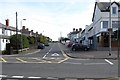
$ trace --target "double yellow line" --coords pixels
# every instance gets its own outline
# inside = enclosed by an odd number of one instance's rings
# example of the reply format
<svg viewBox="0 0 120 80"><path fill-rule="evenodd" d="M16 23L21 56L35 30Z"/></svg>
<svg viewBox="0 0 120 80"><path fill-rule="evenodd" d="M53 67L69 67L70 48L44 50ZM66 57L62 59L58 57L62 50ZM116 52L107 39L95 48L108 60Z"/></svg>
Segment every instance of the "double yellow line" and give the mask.
<svg viewBox="0 0 120 80"><path fill-rule="evenodd" d="M17 60L21 62L25 63L28 62L19 58L16 58Z"/></svg>
<svg viewBox="0 0 120 80"><path fill-rule="evenodd" d="M19 58L16 58L18 61L26 63L28 61L23 60ZM6 59L1 57L0 60L0 61L4 62L8 62L7 61Z"/></svg>
<svg viewBox="0 0 120 80"><path fill-rule="evenodd" d="M0 58L3 62L7 62L7 60L3 58Z"/></svg>

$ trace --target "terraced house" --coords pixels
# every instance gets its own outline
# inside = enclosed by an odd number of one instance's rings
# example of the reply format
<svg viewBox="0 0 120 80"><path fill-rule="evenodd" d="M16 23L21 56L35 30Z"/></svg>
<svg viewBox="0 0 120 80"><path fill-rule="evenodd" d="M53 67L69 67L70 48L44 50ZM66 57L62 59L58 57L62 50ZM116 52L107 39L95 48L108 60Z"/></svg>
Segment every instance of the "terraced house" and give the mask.
<svg viewBox="0 0 120 80"><path fill-rule="evenodd" d="M16 28L11 26L9 26L9 20L7 18L6 22L7 20L7 24L5 25L1 23L0 24L0 51L6 50L6 44L9 43L10 43L9 37L12 35L16 34Z"/></svg>
<svg viewBox="0 0 120 80"><path fill-rule="evenodd" d="M89 43L88 43L92 49L96 49L97 50L101 49L105 48L104 49L109 47L109 32L110 28L112 30L111 41L112 48L115 47L119 46L118 45L118 36L120 36L118 28L120 28L120 3L118 2L95 2L94 10L93 14L92 23L85 28L87 34L87 38Z"/></svg>

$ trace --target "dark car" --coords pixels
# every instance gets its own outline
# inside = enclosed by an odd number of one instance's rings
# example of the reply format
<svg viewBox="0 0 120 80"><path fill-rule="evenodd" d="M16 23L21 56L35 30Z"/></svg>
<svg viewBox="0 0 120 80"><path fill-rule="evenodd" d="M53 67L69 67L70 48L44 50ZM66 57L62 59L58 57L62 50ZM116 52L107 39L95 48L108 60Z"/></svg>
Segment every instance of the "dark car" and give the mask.
<svg viewBox="0 0 120 80"><path fill-rule="evenodd" d="M39 44L38 45L38 49L44 49L45 47L46 46L42 43L41 43Z"/></svg>
<svg viewBox="0 0 120 80"><path fill-rule="evenodd" d="M74 43L70 42L66 44L68 48L72 46L73 44Z"/></svg>
<svg viewBox="0 0 120 80"><path fill-rule="evenodd" d="M49 46L49 43L46 43L43 45L48 46Z"/></svg>
<svg viewBox="0 0 120 80"><path fill-rule="evenodd" d="M83 45L78 43L74 43L71 48L73 52L74 51L81 50L87 51L89 48L87 45Z"/></svg>

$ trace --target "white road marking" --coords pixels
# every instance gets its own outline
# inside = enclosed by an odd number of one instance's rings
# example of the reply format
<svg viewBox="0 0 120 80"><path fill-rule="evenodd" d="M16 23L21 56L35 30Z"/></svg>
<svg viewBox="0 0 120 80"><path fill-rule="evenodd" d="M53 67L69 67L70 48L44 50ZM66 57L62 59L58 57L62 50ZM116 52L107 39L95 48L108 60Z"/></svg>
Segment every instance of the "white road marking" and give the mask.
<svg viewBox="0 0 120 80"><path fill-rule="evenodd" d="M33 77L35 76L31 77L33 76L27 78L42 78L40 77Z"/></svg>
<svg viewBox="0 0 120 80"><path fill-rule="evenodd" d="M7 77L7 75L0 75L0 77Z"/></svg>
<svg viewBox="0 0 120 80"><path fill-rule="evenodd" d="M107 63L84 63L84 65L102 65Z"/></svg>
<svg viewBox="0 0 120 80"><path fill-rule="evenodd" d="M64 80L79 80L77 79L71 79L73 78L69 79L71 78L67 78Z"/></svg>
<svg viewBox="0 0 120 80"><path fill-rule="evenodd" d="M47 79L57 79L59 78L51 77L47 77Z"/></svg>
<svg viewBox="0 0 120 80"><path fill-rule="evenodd" d="M12 76L12 78L23 78L25 76Z"/></svg>
<svg viewBox="0 0 120 80"><path fill-rule="evenodd" d="M48 55L53 48L54 44L51 48L43 57L44 58Z"/></svg>
<svg viewBox="0 0 120 80"><path fill-rule="evenodd" d="M53 53L51 56L55 56L56 57L61 56L57 53Z"/></svg>
<svg viewBox="0 0 120 80"><path fill-rule="evenodd" d="M83 63L79 63L69 62L65 62L63 63L72 64L81 64Z"/></svg>
<svg viewBox="0 0 120 80"><path fill-rule="evenodd" d="M89 59L81 59L77 58L79 59L75 58L69 58L72 60L76 60L78 61L81 60L79 61L83 60L81 61L87 60L91 60Z"/></svg>
<svg viewBox="0 0 120 80"><path fill-rule="evenodd" d="M112 62L106 59L105 60L106 62L112 65L114 65Z"/></svg>
<svg viewBox="0 0 120 80"><path fill-rule="evenodd" d="M102 65L107 63L81 63L69 62L65 62L63 63L70 64L76 64L89 65Z"/></svg>

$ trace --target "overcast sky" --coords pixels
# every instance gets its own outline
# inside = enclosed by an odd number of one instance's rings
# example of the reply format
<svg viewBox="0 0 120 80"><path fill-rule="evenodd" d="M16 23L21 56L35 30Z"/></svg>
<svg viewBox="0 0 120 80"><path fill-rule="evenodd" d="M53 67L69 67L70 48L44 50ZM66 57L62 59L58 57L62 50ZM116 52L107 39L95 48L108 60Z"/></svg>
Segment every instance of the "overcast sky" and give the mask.
<svg viewBox="0 0 120 80"><path fill-rule="evenodd" d="M18 12L18 26L20 30L21 28L21 20L22 22L22 25L27 26L25 27L30 29L28 30L34 30L34 32L38 31L38 33L42 33L44 35L48 36L54 40L58 40L58 37L60 37L60 32L61 34L61 36L66 37L68 33L72 31L73 28L80 28L84 29L86 24L87 25L88 25L92 23L92 19L95 2L96 0L25 0L0 0L0 22L4 24L5 24L5 19L9 19L10 21L10 26L16 27L15 26L15 13ZM97 0L98 1L102 2L109 1L111 0ZM22 19L26 19L26 21L23 21L22 20ZM116 1L120 1L118 0L113 0Z"/></svg>

